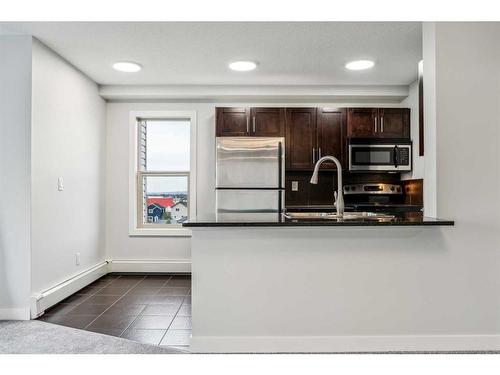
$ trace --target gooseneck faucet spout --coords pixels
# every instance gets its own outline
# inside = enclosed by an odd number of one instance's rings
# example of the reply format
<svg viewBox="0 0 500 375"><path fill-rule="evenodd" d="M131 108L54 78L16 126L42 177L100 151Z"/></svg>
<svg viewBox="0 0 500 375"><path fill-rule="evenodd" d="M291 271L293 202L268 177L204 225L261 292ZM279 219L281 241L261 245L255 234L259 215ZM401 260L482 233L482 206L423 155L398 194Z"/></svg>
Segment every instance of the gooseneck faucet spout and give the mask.
<svg viewBox="0 0 500 375"><path fill-rule="evenodd" d="M332 161L335 163L337 171L337 191L334 192L336 212L339 217L342 217L344 213L344 201L343 197L342 174L342 169L340 161L336 158L332 156L324 156L317 161L314 168L313 174L310 180L311 184L318 184L318 176L320 167L322 163L328 160Z"/></svg>

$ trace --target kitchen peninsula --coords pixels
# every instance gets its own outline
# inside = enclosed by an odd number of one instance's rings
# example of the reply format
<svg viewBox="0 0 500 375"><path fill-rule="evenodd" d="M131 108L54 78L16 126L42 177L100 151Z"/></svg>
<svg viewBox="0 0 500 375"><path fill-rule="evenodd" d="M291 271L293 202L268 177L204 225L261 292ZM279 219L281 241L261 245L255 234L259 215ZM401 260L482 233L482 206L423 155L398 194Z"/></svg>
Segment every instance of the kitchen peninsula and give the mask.
<svg viewBox="0 0 500 375"><path fill-rule="evenodd" d="M192 313L193 325L191 349L196 352L323 352L429 350L433 348L429 343L434 343L437 350L458 349L455 341L448 348L439 337L413 336L421 322L436 320L433 308L421 309L425 301L417 297L423 279L417 277L443 255L443 231L453 230L453 221L419 218L400 218L390 221L368 220L363 221L317 220L287 220L272 222L232 222L201 218L183 225L192 229ZM425 283L437 282L425 279Z"/></svg>

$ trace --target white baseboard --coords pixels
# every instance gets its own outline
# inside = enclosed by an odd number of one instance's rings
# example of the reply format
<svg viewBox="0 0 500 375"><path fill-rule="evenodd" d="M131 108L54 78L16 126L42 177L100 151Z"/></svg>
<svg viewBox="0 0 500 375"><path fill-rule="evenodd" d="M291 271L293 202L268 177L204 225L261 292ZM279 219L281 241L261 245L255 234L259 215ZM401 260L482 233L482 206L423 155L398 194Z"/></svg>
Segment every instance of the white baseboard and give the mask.
<svg viewBox="0 0 500 375"><path fill-rule="evenodd" d="M398 336L330 336L246 337L220 337L198 336L194 335L191 341L191 351L201 353L311 353L382 352L443 352L466 351L500 351L500 335L424 335L408 336L404 335Z"/></svg>
<svg viewBox="0 0 500 375"><path fill-rule="evenodd" d="M68 297L89 284L108 273L108 261L104 261L74 276L69 278L49 289L42 292L36 293L32 296L31 309L31 317L35 318L39 316L47 309L57 303Z"/></svg>
<svg viewBox="0 0 500 375"><path fill-rule="evenodd" d="M0 321L3 320L29 320L30 318L30 309L28 308L0 308Z"/></svg>
<svg viewBox="0 0 500 375"><path fill-rule="evenodd" d="M191 272L191 259L161 260L142 260L138 259L134 260L127 260L113 259L110 264L109 272L131 272L174 273L186 273Z"/></svg>

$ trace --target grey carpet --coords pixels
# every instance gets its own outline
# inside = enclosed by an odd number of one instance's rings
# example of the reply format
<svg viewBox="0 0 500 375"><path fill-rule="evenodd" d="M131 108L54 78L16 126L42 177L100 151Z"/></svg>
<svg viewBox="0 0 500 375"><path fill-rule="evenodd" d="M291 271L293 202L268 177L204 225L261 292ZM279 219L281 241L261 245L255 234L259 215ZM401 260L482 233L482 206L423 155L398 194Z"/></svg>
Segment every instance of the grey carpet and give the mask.
<svg viewBox="0 0 500 375"><path fill-rule="evenodd" d="M5 354L130 354L152 354L185 353L182 351L169 348L143 344L120 338L76 329L39 321L0 321L0 353Z"/></svg>

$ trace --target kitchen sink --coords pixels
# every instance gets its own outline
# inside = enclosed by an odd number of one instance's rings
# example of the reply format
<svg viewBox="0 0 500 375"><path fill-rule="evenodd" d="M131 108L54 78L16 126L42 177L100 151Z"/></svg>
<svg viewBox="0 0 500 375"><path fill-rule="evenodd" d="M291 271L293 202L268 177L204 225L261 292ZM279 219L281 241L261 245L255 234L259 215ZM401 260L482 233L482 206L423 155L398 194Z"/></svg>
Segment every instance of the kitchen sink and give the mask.
<svg viewBox="0 0 500 375"><path fill-rule="evenodd" d="M343 216L340 216L334 212L287 212L282 215L289 219L303 219L326 220L390 220L395 218L395 216L383 213L365 212L344 212Z"/></svg>

